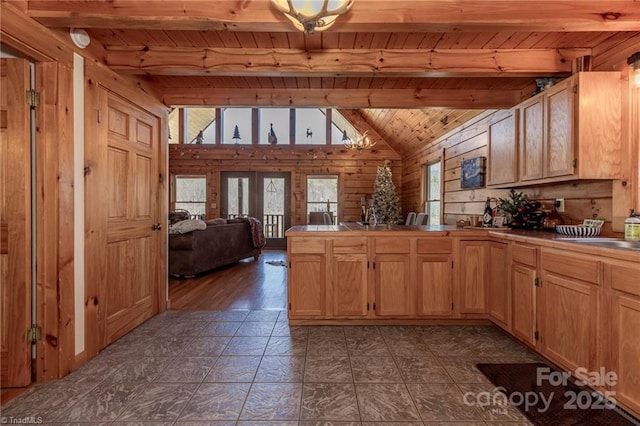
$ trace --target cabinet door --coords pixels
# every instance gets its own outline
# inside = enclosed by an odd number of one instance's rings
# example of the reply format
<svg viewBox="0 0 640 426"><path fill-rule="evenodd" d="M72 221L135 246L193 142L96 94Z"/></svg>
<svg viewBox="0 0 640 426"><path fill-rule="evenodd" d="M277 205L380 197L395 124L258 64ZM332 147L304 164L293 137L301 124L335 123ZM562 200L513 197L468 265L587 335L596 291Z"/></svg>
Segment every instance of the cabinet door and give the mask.
<svg viewBox="0 0 640 426"><path fill-rule="evenodd" d="M612 294L612 326L611 335L612 339L610 353L612 366L608 369L617 373L619 382L612 388L616 393L615 398L635 411L640 413L640 297L635 297Z"/></svg>
<svg viewBox="0 0 640 426"><path fill-rule="evenodd" d="M574 173L574 134L573 130L574 114L574 106L573 79L568 79L549 89L549 93L545 95L547 127L546 132L546 142L544 150L544 177L552 177L570 175Z"/></svg>
<svg viewBox="0 0 640 426"><path fill-rule="evenodd" d="M536 327L536 288L535 284L536 276L536 270L519 264L512 263L511 270L512 304L512 331L514 335L526 343L532 346L536 345L535 335Z"/></svg>
<svg viewBox="0 0 640 426"><path fill-rule="evenodd" d="M332 304L334 316L367 316L367 254L345 254L343 255L333 255L332 268Z"/></svg>
<svg viewBox="0 0 640 426"><path fill-rule="evenodd" d="M544 103L542 95L524 103L520 106L519 121L520 119L519 134L519 181L525 181L543 178L543 158L544 136Z"/></svg>
<svg viewBox="0 0 640 426"><path fill-rule="evenodd" d="M410 315L414 312L411 308L411 292L410 261L406 255L379 255L375 257L374 265L376 294L375 309L376 315L383 316L405 316Z"/></svg>
<svg viewBox="0 0 640 426"><path fill-rule="evenodd" d="M461 302L460 313L487 313L487 308L486 273L487 261L486 257L487 243L479 241L462 241L460 244L460 261L458 262L461 280Z"/></svg>
<svg viewBox="0 0 640 426"><path fill-rule="evenodd" d="M571 279L566 279L550 273L544 272L542 290L544 302L544 309L541 316L542 325L540 339L543 353L563 367L574 372L579 366L594 371L599 365L596 359L598 330L599 298L599 288L594 285Z"/></svg>
<svg viewBox="0 0 640 426"><path fill-rule="evenodd" d="M488 141L488 175L487 184L492 185L513 183L517 181L517 110L513 109L501 114L489 124Z"/></svg>
<svg viewBox="0 0 640 426"><path fill-rule="evenodd" d="M325 316L325 259L323 255L296 255L290 257L290 265L288 291L289 295L289 317L312 316Z"/></svg>
<svg viewBox="0 0 640 426"><path fill-rule="evenodd" d="M453 313L452 259L450 255L430 256L420 256L417 260L417 297L418 303L417 310L417 314L421 316L431 316L450 317Z"/></svg>
<svg viewBox="0 0 640 426"><path fill-rule="evenodd" d="M509 284L507 244L502 243L492 242L489 247L489 255L490 259L489 266L489 278L488 282L489 300L489 313L494 320L500 323L503 327L508 327L509 319L508 310L509 312Z"/></svg>

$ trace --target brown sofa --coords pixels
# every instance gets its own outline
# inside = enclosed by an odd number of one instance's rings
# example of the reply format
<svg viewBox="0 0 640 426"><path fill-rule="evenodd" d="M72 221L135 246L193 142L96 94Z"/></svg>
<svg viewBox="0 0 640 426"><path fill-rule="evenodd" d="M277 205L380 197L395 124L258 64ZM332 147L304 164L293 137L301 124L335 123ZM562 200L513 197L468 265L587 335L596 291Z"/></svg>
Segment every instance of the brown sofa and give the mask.
<svg viewBox="0 0 640 426"><path fill-rule="evenodd" d="M253 257L257 260L262 250L254 246L249 223L245 221L239 221L234 223L220 224L209 224L206 229L193 231L185 234L169 234L169 274L180 277L190 277L226 265L237 262L248 257Z"/></svg>

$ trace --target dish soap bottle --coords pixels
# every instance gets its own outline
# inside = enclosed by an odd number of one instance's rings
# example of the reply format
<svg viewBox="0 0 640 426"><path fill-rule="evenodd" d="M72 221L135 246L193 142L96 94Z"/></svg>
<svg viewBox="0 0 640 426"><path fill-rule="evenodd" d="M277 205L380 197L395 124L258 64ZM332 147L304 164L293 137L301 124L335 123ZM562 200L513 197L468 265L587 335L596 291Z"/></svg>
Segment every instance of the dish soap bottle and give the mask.
<svg viewBox="0 0 640 426"><path fill-rule="evenodd" d="M625 221L625 241L640 241L640 216L637 212L636 214L632 208L630 214L630 215Z"/></svg>

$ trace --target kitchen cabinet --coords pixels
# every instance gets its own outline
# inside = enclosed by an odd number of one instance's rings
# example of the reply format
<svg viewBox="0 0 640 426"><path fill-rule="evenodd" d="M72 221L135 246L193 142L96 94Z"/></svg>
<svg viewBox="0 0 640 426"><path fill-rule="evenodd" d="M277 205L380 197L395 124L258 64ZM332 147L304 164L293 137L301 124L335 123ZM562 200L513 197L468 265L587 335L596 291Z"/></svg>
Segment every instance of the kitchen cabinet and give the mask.
<svg viewBox="0 0 640 426"><path fill-rule="evenodd" d="M600 292L600 262L591 257L566 253L559 250L544 248L541 255L542 283L541 291L542 301L540 336L540 343L543 354L570 371L575 371L578 367L586 368L590 371L596 371L601 364L598 355L597 345L599 334Z"/></svg>
<svg viewBox="0 0 640 426"><path fill-rule="evenodd" d="M464 314L479 313L487 313L487 298L488 294L486 288L487 264L487 242L483 241L461 241L459 255L460 295L460 313Z"/></svg>
<svg viewBox="0 0 640 426"><path fill-rule="evenodd" d="M517 154L510 163L511 151L504 151L496 145L496 149L488 146L488 185L506 187L527 185L537 183L582 179L620 179L621 161L621 125L620 72L582 72L574 75L558 83L515 107L517 123ZM501 165L507 171L499 171L497 176L492 176L495 164ZM501 182L508 181L513 167L518 171L512 182ZM497 136L500 127L495 128ZM489 137L491 141L491 123Z"/></svg>
<svg viewBox="0 0 640 426"><path fill-rule="evenodd" d="M511 296L510 302L512 318L512 326L511 330L514 336L532 347L536 347L537 325L536 319L537 309L537 301L536 297L538 280L537 261L538 247L515 242L511 244L511 272L510 276Z"/></svg>
<svg viewBox="0 0 640 426"><path fill-rule="evenodd" d="M312 238L298 238L292 240L288 246L288 255L289 263L288 282L289 316L302 318L317 317L323 317L326 313L325 307L326 285L326 264L325 260L326 246L324 240Z"/></svg>
<svg viewBox="0 0 640 426"><path fill-rule="evenodd" d="M411 240L394 238L381 237L374 240L374 250L375 254L373 262L375 295L375 315L380 316L409 316L415 313L412 307L414 281L411 276L411 261L410 257L411 247Z"/></svg>
<svg viewBox="0 0 640 426"><path fill-rule="evenodd" d="M610 322L605 321L610 337L607 370L617 373L617 382L610 385L610 390L615 391L615 398L640 414L640 282L638 278L640 274L640 264L609 259L604 265L604 277L605 299L610 309L609 316Z"/></svg>
<svg viewBox="0 0 640 426"><path fill-rule="evenodd" d="M325 316L325 260L324 255L312 254L298 254L290 256L289 265L289 283L288 287L289 307L289 315L292 317L304 317Z"/></svg>
<svg viewBox="0 0 640 426"><path fill-rule="evenodd" d="M496 242L491 242L489 245L489 277L487 285L489 294L488 299L488 310L493 320L503 328L508 329L510 321L509 314L510 295L508 253L508 244Z"/></svg>
<svg viewBox="0 0 640 426"><path fill-rule="evenodd" d="M453 238L447 237L438 237L436 238L418 238L416 242L416 249L417 255L415 264L417 301L416 312L417 316L442 317L453 317L454 296L453 291Z"/></svg>
<svg viewBox="0 0 640 426"><path fill-rule="evenodd" d="M367 286L368 280L368 262L366 254L334 254L332 257L332 275L331 286L332 314L337 317L352 316L366 316L368 312L368 308L367 304L368 298Z"/></svg>
<svg viewBox="0 0 640 426"><path fill-rule="evenodd" d="M518 123L517 119L518 113L517 109L510 110L497 113L488 125L488 148L487 185L509 184L516 182L518 178L517 161L517 127Z"/></svg>

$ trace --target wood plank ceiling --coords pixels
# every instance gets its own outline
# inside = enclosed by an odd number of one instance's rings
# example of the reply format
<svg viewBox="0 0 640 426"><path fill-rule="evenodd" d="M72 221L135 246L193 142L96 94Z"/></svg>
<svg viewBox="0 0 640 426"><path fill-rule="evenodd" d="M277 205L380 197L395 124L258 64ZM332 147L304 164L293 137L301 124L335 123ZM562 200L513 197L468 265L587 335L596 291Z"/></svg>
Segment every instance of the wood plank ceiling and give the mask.
<svg viewBox="0 0 640 426"><path fill-rule="evenodd" d="M275 11L268 0L233 1L113 0L108 2L28 0L26 12L46 26L65 32L70 27L85 28L93 39L89 50L117 73L138 75L152 83L167 105L260 106L326 106L363 110L361 115L403 158L484 109L509 107L530 96L537 77L562 77L570 75L576 58L591 54L595 70L604 61L621 61L640 47L640 4L635 0L519 0L355 0L353 8L328 31L309 35L296 31L286 18Z"/></svg>

